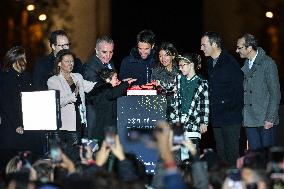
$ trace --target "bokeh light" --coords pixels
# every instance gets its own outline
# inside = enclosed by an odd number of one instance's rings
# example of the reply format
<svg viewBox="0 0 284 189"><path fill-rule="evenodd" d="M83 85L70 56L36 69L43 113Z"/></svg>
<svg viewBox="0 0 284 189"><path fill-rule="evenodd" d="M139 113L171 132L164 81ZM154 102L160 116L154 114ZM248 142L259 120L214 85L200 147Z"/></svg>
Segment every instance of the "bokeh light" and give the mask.
<svg viewBox="0 0 284 189"><path fill-rule="evenodd" d="M31 4L27 5L26 9L29 11L31 11L35 10L35 5Z"/></svg>
<svg viewBox="0 0 284 189"><path fill-rule="evenodd" d="M267 18L273 18L274 15L271 11L267 11L265 15L266 15Z"/></svg>
<svg viewBox="0 0 284 189"><path fill-rule="evenodd" d="M40 14L38 18L40 21L45 21L47 19L47 15L45 14Z"/></svg>

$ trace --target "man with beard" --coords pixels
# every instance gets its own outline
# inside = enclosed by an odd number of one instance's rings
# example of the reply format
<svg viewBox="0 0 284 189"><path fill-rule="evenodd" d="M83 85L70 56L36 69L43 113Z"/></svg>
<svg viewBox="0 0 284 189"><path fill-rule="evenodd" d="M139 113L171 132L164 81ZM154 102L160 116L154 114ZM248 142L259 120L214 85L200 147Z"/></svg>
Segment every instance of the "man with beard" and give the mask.
<svg viewBox="0 0 284 189"><path fill-rule="evenodd" d="M128 78L134 78L138 80L132 84L137 85L142 85L150 82L151 80L151 75L152 71L151 71L156 62L156 52L154 48L155 42L155 34L150 30L144 30L140 32L139 32L137 36L137 47L132 48L132 49L129 55L125 57L122 61L120 69L120 79L122 80Z"/></svg>

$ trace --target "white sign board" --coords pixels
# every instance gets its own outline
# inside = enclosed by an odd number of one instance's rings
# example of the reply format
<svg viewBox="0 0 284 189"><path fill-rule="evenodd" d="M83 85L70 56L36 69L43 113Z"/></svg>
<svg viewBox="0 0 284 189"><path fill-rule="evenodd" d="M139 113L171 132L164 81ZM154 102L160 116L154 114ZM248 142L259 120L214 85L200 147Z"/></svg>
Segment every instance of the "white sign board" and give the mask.
<svg viewBox="0 0 284 189"><path fill-rule="evenodd" d="M55 95L59 93L54 90L49 90L47 91L40 91L26 92L22 92L21 91L23 120L24 130L56 130L57 128L58 123L60 123L60 115L59 98Z"/></svg>

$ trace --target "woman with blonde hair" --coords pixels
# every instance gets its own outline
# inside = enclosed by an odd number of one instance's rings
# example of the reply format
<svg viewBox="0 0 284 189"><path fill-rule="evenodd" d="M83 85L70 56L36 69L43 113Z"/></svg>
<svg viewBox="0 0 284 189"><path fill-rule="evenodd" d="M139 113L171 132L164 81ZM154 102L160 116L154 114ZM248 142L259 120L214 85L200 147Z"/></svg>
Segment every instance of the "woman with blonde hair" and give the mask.
<svg viewBox="0 0 284 189"><path fill-rule="evenodd" d="M22 161L21 161L19 156L14 156L7 164L5 169L5 173L6 175L12 173L19 171L22 167Z"/></svg>

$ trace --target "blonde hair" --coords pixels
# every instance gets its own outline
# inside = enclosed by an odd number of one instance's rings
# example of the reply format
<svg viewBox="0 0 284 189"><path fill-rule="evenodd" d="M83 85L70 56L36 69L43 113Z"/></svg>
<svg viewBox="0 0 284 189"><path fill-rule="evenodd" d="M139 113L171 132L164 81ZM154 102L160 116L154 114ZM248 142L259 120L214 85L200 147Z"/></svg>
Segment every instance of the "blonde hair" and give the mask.
<svg viewBox="0 0 284 189"><path fill-rule="evenodd" d="M6 174L17 172L19 169L18 165L21 161L19 156L16 156L14 157L7 163L5 171Z"/></svg>

